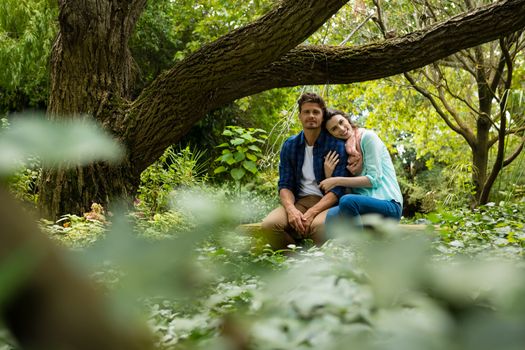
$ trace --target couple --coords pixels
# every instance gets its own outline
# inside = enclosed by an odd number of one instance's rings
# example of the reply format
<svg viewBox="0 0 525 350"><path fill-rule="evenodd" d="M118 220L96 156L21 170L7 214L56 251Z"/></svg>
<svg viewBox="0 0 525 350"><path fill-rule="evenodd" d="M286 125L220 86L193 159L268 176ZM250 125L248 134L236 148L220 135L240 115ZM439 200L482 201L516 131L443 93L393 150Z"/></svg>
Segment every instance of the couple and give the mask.
<svg viewBox="0 0 525 350"><path fill-rule="evenodd" d="M279 195L282 206L275 209L263 220L262 227L273 249L282 249L305 238L311 238L318 246L325 242L324 226L342 218L360 220L361 215L373 213L398 220L401 216L402 206L402 197L392 162L385 145L374 132L356 127L343 112L326 108L324 100L318 95L313 93L305 93L298 100L299 118L304 131L287 139L281 148L279 171Z"/></svg>

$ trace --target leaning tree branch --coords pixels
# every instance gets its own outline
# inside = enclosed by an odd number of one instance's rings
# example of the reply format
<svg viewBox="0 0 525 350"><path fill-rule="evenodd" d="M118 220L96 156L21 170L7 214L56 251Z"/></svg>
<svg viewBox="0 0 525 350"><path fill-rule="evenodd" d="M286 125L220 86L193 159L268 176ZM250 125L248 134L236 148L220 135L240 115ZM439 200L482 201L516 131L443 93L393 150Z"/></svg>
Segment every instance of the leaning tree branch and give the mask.
<svg viewBox="0 0 525 350"><path fill-rule="evenodd" d="M325 1L307 0L288 0L278 2L275 8L259 19L245 26L230 32L192 54L155 80L149 87L144 90L131 107L128 123L128 132L126 136L130 141L128 147L139 170L158 157L167 146L173 143L208 112L216 107L217 96L225 84L243 81L244 77L260 69L277 60L311 35L345 4L349 0L329 0ZM229 102L239 97L233 97Z"/></svg>
<svg viewBox="0 0 525 350"><path fill-rule="evenodd" d="M467 123L462 119L457 111L449 104L447 99L445 95L445 92L453 98L459 101L467 106L474 114L479 115L480 113L471 103L454 92L451 88L446 77L445 76L437 63L433 63L432 66L436 73L438 74L439 80L444 82L444 85L438 82L433 84L438 91L438 96L442 103L445 108L454 119L457 123L462 129L470 129ZM468 131L472 132L471 130Z"/></svg>
<svg viewBox="0 0 525 350"><path fill-rule="evenodd" d="M212 43L213 50L206 48L197 52L152 83L131 106L130 121L130 132L135 140L128 144L133 162L140 167L156 157L170 144L178 141L189 128L211 110L243 97L274 88L327 83L338 84L372 80L402 73L421 67L461 50L487 42L525 27L525 0L510 0L499 2L453 18L407 35L360 47L302 46L290 49L311 32L302 23L306 21L313 26L320 26L319 21L310 20L310 16L327 18L343 5L344 1L328 1L326 6L312 0L308 8L315 8L315 16L311 11L299 18L287 14L294 26L302 26L304 33L289 29L290 23L284 20L286 27L283 31L275 27L266 27L262 24L250 25L248 29L228 34L226 39L218 39L222 44ZM265 57L246 56L234 46L223 46L234 41L241 38L240 45L249 41L257 48L249 50ZM213 55L220 50L225 52L212 58L204 57L203 52ZM265 36L256 36L262 28L270 32ZM252 30L257 38L255 42L247 34ZM184 105L185 99L193 101L192 105ZM258 49L271 46L266 53ZM256 59L256 63L245 62L249 58ZM297 11L294 7L288 6L287 11ZM264 67L256 68L264 62L268 62ZM275 46L286 47L282 50L273 48ZM144 142L149 139L155 139L155 142ZM246 63L249 70L241 68ZM260 43L273 40L272 44ZM189 114L191 118L180 118Z"/></svg>
<svg viewBox="0 0 525 350"><path fill-rule="evenodd" d="M442 104L445 108L449 115L451 115L459 127L460 128L465 131L466 135L467 133L473 142L474 136L473 132L466 122L462 119L457 111L449 104L445 95L445 92L441 84L438 84L436 87L438 91L439 100L440 100ZM450 94L450 91L447 92Z"/></svg>
<svg viewBox="0 0 525 350"><path fill-rule="evenodd" d="M251 73L241 81L226 85L217 100L218 104L230 101L232 96L239 98L263 91L271 88L330 83L335 84L343 84L373 80L410 71L424 66L458 51L493 40L525 27L525 0L511 0L496 3L469 13L454 17L446 21L401 37L388 39L381 42L357 47L299 46L278 60L264 68Z"/></svg>
<svg viewBox="0 0 525 350"><path fill-rule="evenodd" d="M499 102L499 98L496 93L498 87L501 82L501 80L503 76L504 70L506 63L505 55L503 52L504 48L502 47L501 46L505 45L501 39L500 41L500 49L501 47L502 52L500 57L499 60L497 68L494 70L494 74L491 80L488 84L490 86L489 90L494 98Z"/></svg>

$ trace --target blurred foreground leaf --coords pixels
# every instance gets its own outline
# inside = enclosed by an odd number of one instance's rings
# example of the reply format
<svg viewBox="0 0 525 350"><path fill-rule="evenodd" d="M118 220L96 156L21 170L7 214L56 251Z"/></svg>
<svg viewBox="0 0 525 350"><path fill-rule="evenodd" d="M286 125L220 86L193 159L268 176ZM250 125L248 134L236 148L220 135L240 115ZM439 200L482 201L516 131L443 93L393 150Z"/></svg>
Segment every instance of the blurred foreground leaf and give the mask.
<svg viewBox="0 0 525 350"><path fill-rule="evenodd" d="M76 164L86 164L97 160L116 161L123 155L123 148L92 121L86 118L61 122L53 122L45 119L41 116L32 115L30 116L18 116L7 129L0 131L0 175L5 175L13 172L31 156L38 156L45 164L54 165L70 162Z"/></svg>

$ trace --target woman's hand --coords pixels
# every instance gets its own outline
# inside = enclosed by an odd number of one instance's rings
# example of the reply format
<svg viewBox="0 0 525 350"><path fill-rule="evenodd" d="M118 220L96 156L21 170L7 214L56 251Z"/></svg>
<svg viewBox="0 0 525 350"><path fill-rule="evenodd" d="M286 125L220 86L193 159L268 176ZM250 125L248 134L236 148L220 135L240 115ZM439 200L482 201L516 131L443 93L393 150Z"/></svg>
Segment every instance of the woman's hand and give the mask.
<svg viewBox="0 0 525 350"><path fill-rule="evenodd" d="M337 153L334 151L330 151L325 157L324 163L324 167L325 177L327 178L331 177L339 161L339 157Z"/></svg>
<svg viewBox="0 0 525 350"><path fill-rule="evenodd" d="M337 177L330 177L332 178L328 178L320 182L319 186L324 192L328 192L329 191L335 187L339 186L338 179Z"/></svg>

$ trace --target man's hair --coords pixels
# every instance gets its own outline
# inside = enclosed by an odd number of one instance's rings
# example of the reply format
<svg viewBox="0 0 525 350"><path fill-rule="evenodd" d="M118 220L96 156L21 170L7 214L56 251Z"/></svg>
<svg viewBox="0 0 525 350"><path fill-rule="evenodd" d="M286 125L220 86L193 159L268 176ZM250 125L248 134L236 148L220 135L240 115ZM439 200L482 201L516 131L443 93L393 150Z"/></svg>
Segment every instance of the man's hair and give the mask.
<svg viewBox="0 0 525 350"><path fill-rule="evenodd" d="M325 102L322 97L315 93L307 92L308 93L303 93L297 102L299 107L299 111L300 113L302 109L302 105L305 103L315 103L319 105L323 111L323 115L325 113L326 107Z"/></svg>

